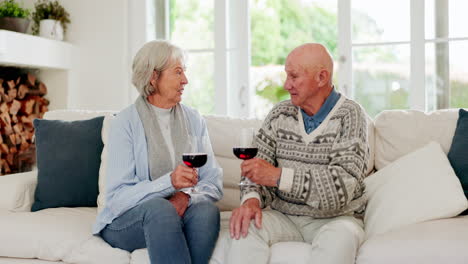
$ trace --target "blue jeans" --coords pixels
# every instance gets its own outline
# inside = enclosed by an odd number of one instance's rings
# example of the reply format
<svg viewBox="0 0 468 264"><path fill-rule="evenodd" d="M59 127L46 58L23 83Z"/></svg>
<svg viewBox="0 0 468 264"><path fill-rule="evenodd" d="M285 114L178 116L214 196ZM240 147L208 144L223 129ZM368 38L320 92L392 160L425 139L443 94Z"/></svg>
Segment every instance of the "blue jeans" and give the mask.
<svg viewBox="0 0 468 264"><path fill-rule="evenodd" d="M180 217L177 213L173 205L167 200L163 198L153 198L129 210L117 218L110 224L105 227L100 233L102 238L112 246L132 252L137 249L144 248L148 249L149 257L152 264L181 263L208 263L214 248L219 233L220 225L220 218L219 209L211 202L204 201L191 205L185 212L184 216Z"/></svg>

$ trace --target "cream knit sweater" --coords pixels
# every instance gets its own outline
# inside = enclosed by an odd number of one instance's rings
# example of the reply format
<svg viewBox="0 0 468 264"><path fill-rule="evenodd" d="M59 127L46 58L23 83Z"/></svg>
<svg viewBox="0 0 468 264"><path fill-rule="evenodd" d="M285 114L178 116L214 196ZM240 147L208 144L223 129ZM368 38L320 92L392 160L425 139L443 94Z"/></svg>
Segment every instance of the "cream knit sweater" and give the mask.
<svg viewBox="0 0 468 264"><path fill-rule="evenodd" d="M306 134L300 109L292 104L289 100L281 102L274 107L266 118L256 138L256 144L259 150L257 157L261 158L278 167L282 167L282 174L279 187L251 186L241 187L241 195L242 201L252 197L260 199L263 207L270 206L274 209L286 214L311 216L317 218L327 218L342 215L359 215L363 213L366 203L363 181L369 156L367 137L367 121L365 113L359 104L342 96L323 122L310 134Z"/></svg>

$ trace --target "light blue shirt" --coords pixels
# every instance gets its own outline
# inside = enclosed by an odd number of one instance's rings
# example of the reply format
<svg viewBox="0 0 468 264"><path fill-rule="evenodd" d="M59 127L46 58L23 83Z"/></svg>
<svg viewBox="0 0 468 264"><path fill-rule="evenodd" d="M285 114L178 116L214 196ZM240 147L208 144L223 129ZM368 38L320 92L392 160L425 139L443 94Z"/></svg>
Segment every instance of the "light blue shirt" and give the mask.
<svg viewBox="0 0 468 264"><path fill-rule="evenodd" d="M333 88L331 92L319 110L315 115L309 116L302 108L301 111L305 128L307 134L309 134L317 128L324 120L336 104L340 97L340 94L336 92L334 88Z"/></svg>
<svg viewBox="0 0 468 264"><path fill-rule="evenodd" d="M168 198L176 192L171 183L170 172L153 181L150 179L147 144L143 125L136 108L134 104L121 111L112 121L108 137L107 148L108 154L106 180L106 200L104 209L98 215L92 230L93 234L98 234L105 226L130 209L154 197ZM204 152L208 154L207 163L199 169L199 180L196 186L197 193L191 193L190 205L202 201L207 200L215 202L221 199L223 195L222 184L223 177L222 170L215 158L211 145L205 120L194 109L181 105L187 119L188 129L195 148L194 152Z"/></svg>

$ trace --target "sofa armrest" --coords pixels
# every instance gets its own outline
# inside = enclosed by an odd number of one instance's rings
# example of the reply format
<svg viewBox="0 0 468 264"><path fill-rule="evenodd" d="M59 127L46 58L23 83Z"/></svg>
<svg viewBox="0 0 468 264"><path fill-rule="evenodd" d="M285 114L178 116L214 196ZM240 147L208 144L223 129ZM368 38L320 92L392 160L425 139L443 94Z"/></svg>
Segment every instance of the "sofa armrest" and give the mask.
<svg viewBox="0 0 468 264"><path fill-rule="evenodd" d="M34 193L36 188L37 182L37 170L27 172L11 174L3 176L0 176L0 210L6 210L15 212L24 211L30 211L32 205L34 201Z"/></svg>

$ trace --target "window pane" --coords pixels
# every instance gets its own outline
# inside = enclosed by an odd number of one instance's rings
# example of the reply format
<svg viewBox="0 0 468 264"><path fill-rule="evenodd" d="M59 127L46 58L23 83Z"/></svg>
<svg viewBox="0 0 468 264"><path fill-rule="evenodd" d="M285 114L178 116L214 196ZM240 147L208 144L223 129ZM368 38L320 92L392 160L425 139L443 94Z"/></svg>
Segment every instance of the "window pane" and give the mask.
<svg viewBox="0 0 468 264"><path fill-rule="evenodd" d="M409 45L393 45L389 46L384 46L362 47L353 48L353 77L354 97L366 110L369 115L373 117L382 110L391 109L403 109L408 108L409 104L410 49Z"/></svg>
<svg viewBox="0 0 468 264"><path fill-rule="evenodd" d="M464 0L425 0L425 23L426 39L432 39L437 37L441 38L448 37L454 38L461 37L468 37L468 29L466 25L468 24L468 19L466 12L468 9L468 1Z"/></svg>
<svg viewBox="0 0 468 264"><path fill-rule="evenodd" d="M255 116L259 118L264 118L275 104L284 100L290 99L290 94L282 88L286 78L286 76L283 65L265 65L267 66L251 67L250 69L251 83L256 87L256 95L252 101L252 105L254 106Z"/></svg>
<svg viewBox="0 0 468 264"><path fill-rule="evenodd" d="M448 13L449 21L449 37L468 37L468 27L467 29L468 19L467 15L468 7L468 1L464 0L447 0L449 3L449 15ZM437 0L440 1L442 0Z"/></svg>
<svg viewBox="0 0 468 264"><path fill-rule="evenodd" d="M440 43L436 44L432 43L427 43L426 46L425 57L426 57L425 61L426 67L425 71L426 75L425 86L426 84L426 94L427 110L432 111L438 109L448 108L449 104L449 97L450 85L448 81L449 79L449 56L448 43Z"/></svg>
<svg viewBox="0 0 468 264"><path fill-rule="evenodd" d="M426 44L426 91L428 106L428 110L432 110L448 108L464 108L468 107L468 63L465 57L466 51L468 48L468 41L455 41L457 42L435 44L431 43Z"/></svg>
<svg viewBox="0 0 468 264"><path fill-rule="evenodd" d="M250 82L257 95L253 102L257 117L263 118L275 103L289 98L289 94L283 89L283 85L285 77L284 68L285 59L292 49L302 44L310 42L317 42L326 46L330 51L333 57L337 59L337 1L321 0L279 0L275 1L267 0L250 0L251 30L251 56Z"/></svg>
<svg viewBox="0 0 468 264"><path fill-rule="evenodd" d="M210 114L214 113L214 82L213 78L214 74L214 63L213 52L207 53L188 53L187 73L188 83L185 88L182 103L190 106L198 110L202 114Z"/></svg>
<svg viewBox="0 0 468 264"><path fill-rule="evenodd" d="M468 63L466 54L468 49L468 41L459 41L450 43L450 89L450 107L457 108L468 108Z"/></svg>
<svg viewBox="0 0 468 264"><path fill-rule="evenodd" d="M185 49L201 49L214 48L214 4L213 0L205 0L201 1L195 0L170 0L170 38L173 43Z"/></svg>
<svg viewBox="0 0 468 264"><path fill-rule="evenodd" d="M351 1L352 39L353 43L385 42L394 41L410 41L410 1L406 0L380 1L368 0Z"/></svg>

